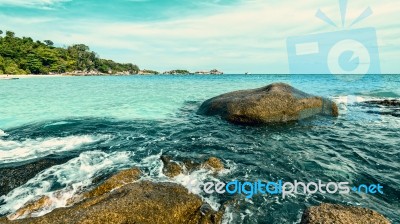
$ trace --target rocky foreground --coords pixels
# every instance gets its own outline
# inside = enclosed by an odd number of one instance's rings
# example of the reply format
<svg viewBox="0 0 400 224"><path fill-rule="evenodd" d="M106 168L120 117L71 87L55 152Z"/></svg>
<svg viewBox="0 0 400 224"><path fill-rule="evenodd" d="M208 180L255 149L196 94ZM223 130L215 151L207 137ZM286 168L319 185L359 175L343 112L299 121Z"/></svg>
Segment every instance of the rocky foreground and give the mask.
<svg viewBox="0 0 400 224"><path fill-rule="evenodd" d="M109 224L135 223L220 223L223 215L223 210L219 211L215 211L197 195L188 192L186 188L178 184L167 182L160 183L140 180L141 172L138 168L129 169L121 171L108 179L90 191L85 192L70 199L68 207L55 209L50 213L40 217L31 217L36 213L44 209L51 207L52 203L50 197L44 196L34 201L28 203L13 214L6 217L0 218L0 223L19 223L23 224L28 223L36 224L81 223L111 223ZM217 171L223 168L223 163L218 159L213 157L202 163L191 163L196 164L196 168L204 168ZM163 171L168 175L173 171L173 164L179 164L171 161L170 157L164 156L162 158L167 165ZM174 171L174 176L184 172L181 168L179 172Z"/></svg>
<svg viewBox="0 0 400 224"><path fill-rule="evenodd" d="M336 117L339 114L337 105L331 100L316 96L311 95L294 88L287 84L283 83L275 83L264 87L256 89L236 91L220 95L205 101L198 110L198 114L211 116L218 115L224 119L233 123L251 125L255 125L282 122L295 121L310 117L318 114L322 114Z"/></svg>
<svg viewBox="0 0 400 224"><path fill-rule="evenodd" d="M223 214L211 210L202 201L198 196L188 193L187 189L182 186L171 183L156 183L145 181L141 181L136 183L128 184L124 186L107 193L89 198L71 207L57 209L50 213L44 216L35 218L28 218L19 220L4 222L7 223L30 223L34 224L55 223L85 223L98 224L108 223L112 224L133 223L219 223Z"/></svg>
<svg viewBox="0 0 400 224"><path fill-rule="evenodd" d="M221 223L224 212L225 205L218 211L214 211L209 204L205 203L199 196L189 193L187 189L180 185L169 182L153 182L141 180L142 172L137 168L123 170L112 176L89 191L85 192L70 199L66 207L53 210L52 212L40 217L33 217L36 213L53 206L50 198L46 196L41 197L34 201L29 202L13 214L0 218L0 224L56 224L61 223L78 224L116 224L147 223L151 224L160 223L197 223L208 224ZM366 223L387 224L391 222L378 213L369 209L357 207L328 204L322 204L318 206L313 206L305 210L302 217L301 224L318 224L325 223L348 224L362 224ZM170 156L165 155L160 158L164 164L163 173L167 176L172 178L180 174L187 174L201 168L217 173L224 169L224 164L217 158L211 157L202 162L197 162L187 159L180 161Z"/></svg>
<svg viewBox="0 0 400 224"><path fill-rule="evenodd" d="M344 224L390 224L390 221L388 220L380 214L372 210L364 208L351 206L346 206L330 204L325 204L325 203L318 206L312 206L305 210L302 217L301 224L321 224L325 223Z"/></svg>

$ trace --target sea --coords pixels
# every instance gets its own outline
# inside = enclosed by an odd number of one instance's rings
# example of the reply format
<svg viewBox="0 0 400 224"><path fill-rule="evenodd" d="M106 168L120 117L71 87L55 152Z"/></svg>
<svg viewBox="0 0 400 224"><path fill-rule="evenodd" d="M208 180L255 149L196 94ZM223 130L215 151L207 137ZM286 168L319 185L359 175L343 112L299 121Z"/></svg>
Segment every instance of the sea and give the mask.
<svg viewBox="0 0 400 224"><path fill-rule="evenodd" d="M2 188L0 195L0 216L11 214L28 202L42 196L50 196L53 205L33 215L43 215L57 208L66 206L68 199L94 186L100 180L126 168L139 167L143 172L143 179L159 182L175 182L187 187L190 192L199 195L215 209L227 205L223 223L300 223L302 213L307 207L324 203L360 206L375 210L395 223L400 223L400 108L375 105L366 102L371 100L400 99L400 75L230 75L165 75L23 78L16 80L0 80L0 184ZM226 92L262 87L275 82L285 82L305 92L329 98L339 104L340 116L335 118L318 115L302 121L262 126L245 126L231 124L218 117L208 117L195 114L203 101ZM348 182L350 186L381 184L384 194L352 191L348 194L304 193L289 195L284 198L278 194L256 194L249 198L242 194L206 194L200 184L210 181L227 183L234 180L253 182L259 181L312 182ZM224 163L225 169L218 174L202 169L169 179L162 172L161 155L170 155L176 158L203 161L210 157L217 157Z"/></svg>

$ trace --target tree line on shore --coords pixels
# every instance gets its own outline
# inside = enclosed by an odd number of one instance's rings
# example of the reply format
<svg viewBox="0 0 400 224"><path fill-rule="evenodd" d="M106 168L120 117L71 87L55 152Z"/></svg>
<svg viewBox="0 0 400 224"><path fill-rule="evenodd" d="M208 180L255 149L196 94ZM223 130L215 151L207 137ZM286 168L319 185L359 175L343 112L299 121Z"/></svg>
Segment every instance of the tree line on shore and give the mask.
<svg viewBox="0 0 400 224"><path fill-rule="evenodd" d="M55 47L51 40L35 41L29 37L16 37L13 31L6 31L5 36L0 29L0 74L52 74L73 73L77 72L82 73L98 73L113 74L118 73L137 74L139 71L139 67L131 63L118 63L111 60L101 59L95 52L91 51L89 47L83 44L77 44L67 47Z"/></svg>

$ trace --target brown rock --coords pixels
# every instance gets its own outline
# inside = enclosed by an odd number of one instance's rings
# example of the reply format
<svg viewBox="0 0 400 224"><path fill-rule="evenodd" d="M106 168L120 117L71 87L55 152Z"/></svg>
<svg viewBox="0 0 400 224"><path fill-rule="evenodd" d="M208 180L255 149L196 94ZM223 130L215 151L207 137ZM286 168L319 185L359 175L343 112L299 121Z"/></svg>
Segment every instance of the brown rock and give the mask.
<svg viewBox="0 0 400 224"><path fill-rule="evenodd" d="M0 168L0 196L8 194L11 190L16 188L24 184L33 177L41 171L53 166L59 164L63 163L69 160L71 158L55 159L44 158L34 162L15 167L14 166L6 168Z"/></svg>
<svg viewBox="0 0 400 224"><path fill-rule="evenodd" d="M43 196L37 200L29 202L22 207L23 208L18 209L15 213L8 216L9 219L12 220L23 217L30 217L31 214L37 212L46 208L52 205L51 200L48 196Z"/></svg>
<svg viewBox="0 0 400 224"><path fill-rule="evenodd" d="M200 169L202 164L189 159L185 159L183 162L183 163L185 167L188 172L192 172L196 170Z"/></svg>
<svg viewBox="0 0 400 224"><path fill-rule="evenodd" d="M144 181L129 184L115 190L102 195L87 199L71 207L57 209L46 215L41 217L5 222L8 223L55 224L62 223L69 223L73 224L78 223L97 224L110 223L108 224L137 223L221 223L222 212L216 212L204 205L200 197L190 193L182 186L172 183L155 183Z"/></svg>
<svg viewBox="0 0 400 224"><path fill-rule="evenodd" d="M221 160L215 157L210 157L208 160L203 163L203 167L213 170L218 172L224 169L224 165L221 161Z"/></svg>
<svg viewBox="0 0 400 224"><path fill-rule="evenodd" d="M400 106L400 100L390 100L386 99L384 100L376 100L366 101L363 103L369 104L380 105L388 107L394 107L392 106L396 107Z"/></svg>
<svg viewBox="0 0 400 224"><path fill-rule="evenodd" d="M312 206L305 210L302 217L301 224L321 224L325 223L346 224L391 224L385 217L378 213L372 210L364 208L351 206L343 206L341 205L327 204L324 203L318 206Z"/></svg>
<svg viewBox="0 0 400 224"><path fill-rule="evenodd" d="M89 192L83 194L83 198L88 198L102 195L105 193L109 192L114 189L121 187L125 185L133 182L139 179L141 174L141 173L140 169L136 168L130 168L132 169L123 170L114 175L103 183L101 184L97 187Z"/></svg>
<svg viewBox="0 0 400 224"><path fill-rule="evenodd" d="M160 159L161 159L164 165L163 172L168 177L172 178L182 173L188 173L192 172L201 168L204 168L212 170L216 172L218 172L224 169L224 166L220 159L219 159L215 157L211 157L204 162L202 163L195 162L189 159L185 159L182 164L174 161L172 161L172 157L167 155L162 155Z"/></svg>
<svg viewBox="0 0 400 224"><path fill-rule="evenodd" d="M169 177L172 178L176 176L177 176L182 173L182 168L179 164L175 162L172 162L170 163L166 166L164 170L164 174Z"/></svg>
<svg viewBox="0 0 400 224"><path fill-rule="evenodd" d="M123 170L114 175L101 184L97 187L90 191L85 193L82 195L78 195L72 198L67 201L67 206L72 205L84 199L93 197L100 196L111 191L112 190L133 182L139 179L141 172L138 168L130 168L132 169ZM11 220L23 217L30 217L31 214L44 209L52 205L52 201L48 196L44 196L37 200L29 202L13 214L12 214L7 217ZM61 197L61 195L57 196L57 193L55 197ZM60 191L58 194L62 194Z"/></svg>
<svg viewBox="0 0 400 224"><path fill-rule="evenodd" d="M177 176L183 172L183 170L181 166L178 163L171 161L171 157L169 156L163 155L162 154L161 159L164 165L163 172L165 175L171 178Z"/></svg>
<svg viewBox="0 0 400 224"><path fill-rule="evenodd" d="M281 83L275 83L265 87L249 90L244 90L227 93L210 99L204 102L198 110L198 114L210 116L219 115L224 119L233 123L254 125L278 122L285 122L298 120L310 117L317 114L324 114L332 116L338 116L338 108L336 104L330 100L324 98L311 95L294 88L287 84Z"/></svg>

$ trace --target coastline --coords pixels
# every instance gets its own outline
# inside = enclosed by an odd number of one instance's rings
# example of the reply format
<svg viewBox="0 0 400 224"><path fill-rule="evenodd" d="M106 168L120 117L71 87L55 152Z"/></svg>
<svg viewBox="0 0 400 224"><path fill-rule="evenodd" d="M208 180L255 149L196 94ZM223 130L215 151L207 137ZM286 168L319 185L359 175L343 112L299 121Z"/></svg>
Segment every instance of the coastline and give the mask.
<svg viewBox="0 0 400 224"><path fill-rule="evenodd" d="M20 78L24 79L25 78L36 78L53 77L62 77L67 75L56 74L58 75L0 75L0 79L7 79Z"/></svg>

